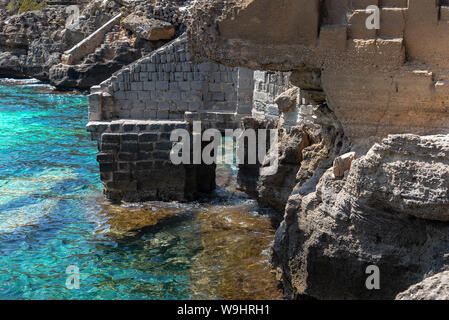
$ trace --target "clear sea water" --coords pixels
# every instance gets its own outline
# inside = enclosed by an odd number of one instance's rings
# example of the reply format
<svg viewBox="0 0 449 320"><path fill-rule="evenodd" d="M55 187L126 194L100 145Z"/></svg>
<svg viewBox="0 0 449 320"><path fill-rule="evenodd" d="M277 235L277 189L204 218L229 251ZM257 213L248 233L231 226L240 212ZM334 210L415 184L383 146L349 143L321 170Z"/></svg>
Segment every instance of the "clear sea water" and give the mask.
<svg viewBox="0 0 449 320"><path fill-rule="evenodd" d="M95 157L97 144L91 141L85 129L87 121L87 97L80 94L56 93L47 85L30 81L0 81L0 299L196 299L200 298L221 299L279 299L281 296L269 267L268 249L275 233L270 214L261 215L256 203L235 192L235 168L227 167L219 168L218 176L220 187L215 195L209 199L189 204L150 202L146 203L114 205L104 199ZM69 289L66 285L68 266L76 266L80 272L80 289Z"/></svg>

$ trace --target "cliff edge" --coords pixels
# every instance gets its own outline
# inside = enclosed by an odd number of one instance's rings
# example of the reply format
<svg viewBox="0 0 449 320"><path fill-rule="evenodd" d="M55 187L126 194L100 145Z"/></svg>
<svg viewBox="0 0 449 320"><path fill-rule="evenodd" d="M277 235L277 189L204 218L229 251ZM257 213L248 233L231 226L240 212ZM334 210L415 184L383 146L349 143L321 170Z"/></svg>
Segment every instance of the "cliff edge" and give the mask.
<svg viewBox="0 0 449 320"><path fill-rule="evenodd" d="M439 276L423 280L449 269L449 61L449 8L446 1L428 0L366 0L245 0L218 1L198 0L193 9L188 31L188 45L196 62L211 61L223 64L277 72L290 72L290 84L298 88L300 93L277 98L281 119L275 124L282 131L281 142L289 146L295 156L285 163L290 170L279 170L283 176L266 181L259 179L257 189L279 188L280 184L290 180L284 218L273 244L273 264L289 298L300 298L305 295L321 299L384 299L420 297L415 291L429 283L436 289ZM380 287L370 288L366 284L369 266L376 266L380 273ZM366 21L374 14L379 15L379 29L367 29ZM313 108L313 115L302 118L304 108L288 101L296 100ZM368 5L375 6L375 11L367 10ZM295 132L292 127L298 127L302 133ZM424 280L424 284L408 288Z"/></svg>

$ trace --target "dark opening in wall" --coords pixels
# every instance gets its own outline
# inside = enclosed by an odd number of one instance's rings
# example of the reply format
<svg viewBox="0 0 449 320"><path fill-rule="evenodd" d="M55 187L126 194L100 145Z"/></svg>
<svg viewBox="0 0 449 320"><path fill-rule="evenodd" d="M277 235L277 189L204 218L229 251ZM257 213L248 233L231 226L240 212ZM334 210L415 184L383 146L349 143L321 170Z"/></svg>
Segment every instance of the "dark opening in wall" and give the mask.
<svg viewBox="0 0 449 320"><path fill-rule="evenodd" d="M348 10L347 0L320 0L320 26L327 25L341 25L346 23L346 14Z"/></svg>

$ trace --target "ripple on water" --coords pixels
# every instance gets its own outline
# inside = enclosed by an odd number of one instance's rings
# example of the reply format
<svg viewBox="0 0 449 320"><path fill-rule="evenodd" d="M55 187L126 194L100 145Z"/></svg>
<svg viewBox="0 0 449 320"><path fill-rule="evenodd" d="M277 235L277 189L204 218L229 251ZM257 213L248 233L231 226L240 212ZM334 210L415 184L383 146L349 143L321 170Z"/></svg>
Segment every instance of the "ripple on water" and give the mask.
<svg viewBox="0 0 449 320"><path fill-rule="evenodd" d="M35 81L10 81L0 83L0 298L9 299L182 299L209 298L232 299L281 299L274 276L270 272L267 251L274 235L271 216L259 215L257 204L236 191L235 168L220 166L217 172L218 191L208 199L189 204L153 202L117 205L106 202L102 195L95 158L96 146L91 142L85 129L87 110L87 97L82 95L54 93L50 87ZM81 271L80 290L68 290L65 286L68 265L77 265Z"/></svg>

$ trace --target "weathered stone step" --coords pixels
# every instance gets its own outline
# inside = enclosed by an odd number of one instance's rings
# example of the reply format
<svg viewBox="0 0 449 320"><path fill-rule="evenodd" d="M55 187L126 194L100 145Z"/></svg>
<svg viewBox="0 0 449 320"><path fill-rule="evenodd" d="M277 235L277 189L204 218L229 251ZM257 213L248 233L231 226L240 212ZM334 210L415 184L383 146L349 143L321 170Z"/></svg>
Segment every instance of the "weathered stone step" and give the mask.
<svg viewBox="0 0 449 320"><path fill-rule="evenodd" d="M376 38L377 34L377 29L368 29L366 26L366 21L369 16L366 10L361 9L359 10L355 10L349 15L348 20L348 38L353 39L372 39Z"/></svg>
<svg viewBox="0 0 449 320"><path fill-rule="evenodd" d="M435 71L433 72L433 76L434 86L436 91L443 91L447 93L449 96L449 72L447 71Z"/></svg>
<svg viewBox="0 0 449 320"><path fill-rule="evenodd" d="M382 8L380 12L380 28L378 31L378 36L384 38L394 38L403 37L404 33L407 13L408 9L406 8Z"/></svg>
<svg viewBox="0 0 449 320"><path fill-rule="evenodd" d="M385 8L408 8L408 0L380 0L380 7Z"/></svg>
<svg viewBox="0 0 449 320"><path fill-rule="evenodd" d="M352 8L358 10L356 9L361 9L365 10L368 6L373 5L379 6L379 0L352 0Z"/></svg>
<svg viewBox="0 0 449 320"><path fill-rule="evenodd" d="M366 22L369 17L369 13L365 10L354 10L349 16L348 23L348 39L374 39L378 37L385 38L402 38L405 27L407 13L408 9L407 8L391 7L380 9L380 30L372 29L368 29L366 26Z"/></svg>
<svg viewBox="0 0 449 320"><path fill-rule="evenodd" d="M405 55L404 40L403 38L387 39L378 38L376 39L349 39L347 45L349 51L357 52L366 56L369 56L373 59L380 59L386 65L393 67L395 67L403 65L405 61ZM376 63L375 60L371 60L372 65ZM385 60L387 56L389 58Z"/></svg>
<svg viewBox="0 0 449 320"><path fill-rule="evenodd" d="M211 111L189 112L185 112L185 120L189 122L197 121L201 121L202 129L213 128L223 131L227 129L234 129L239 127L235 112L230 112L225 110L223 111Z"/></svg>

